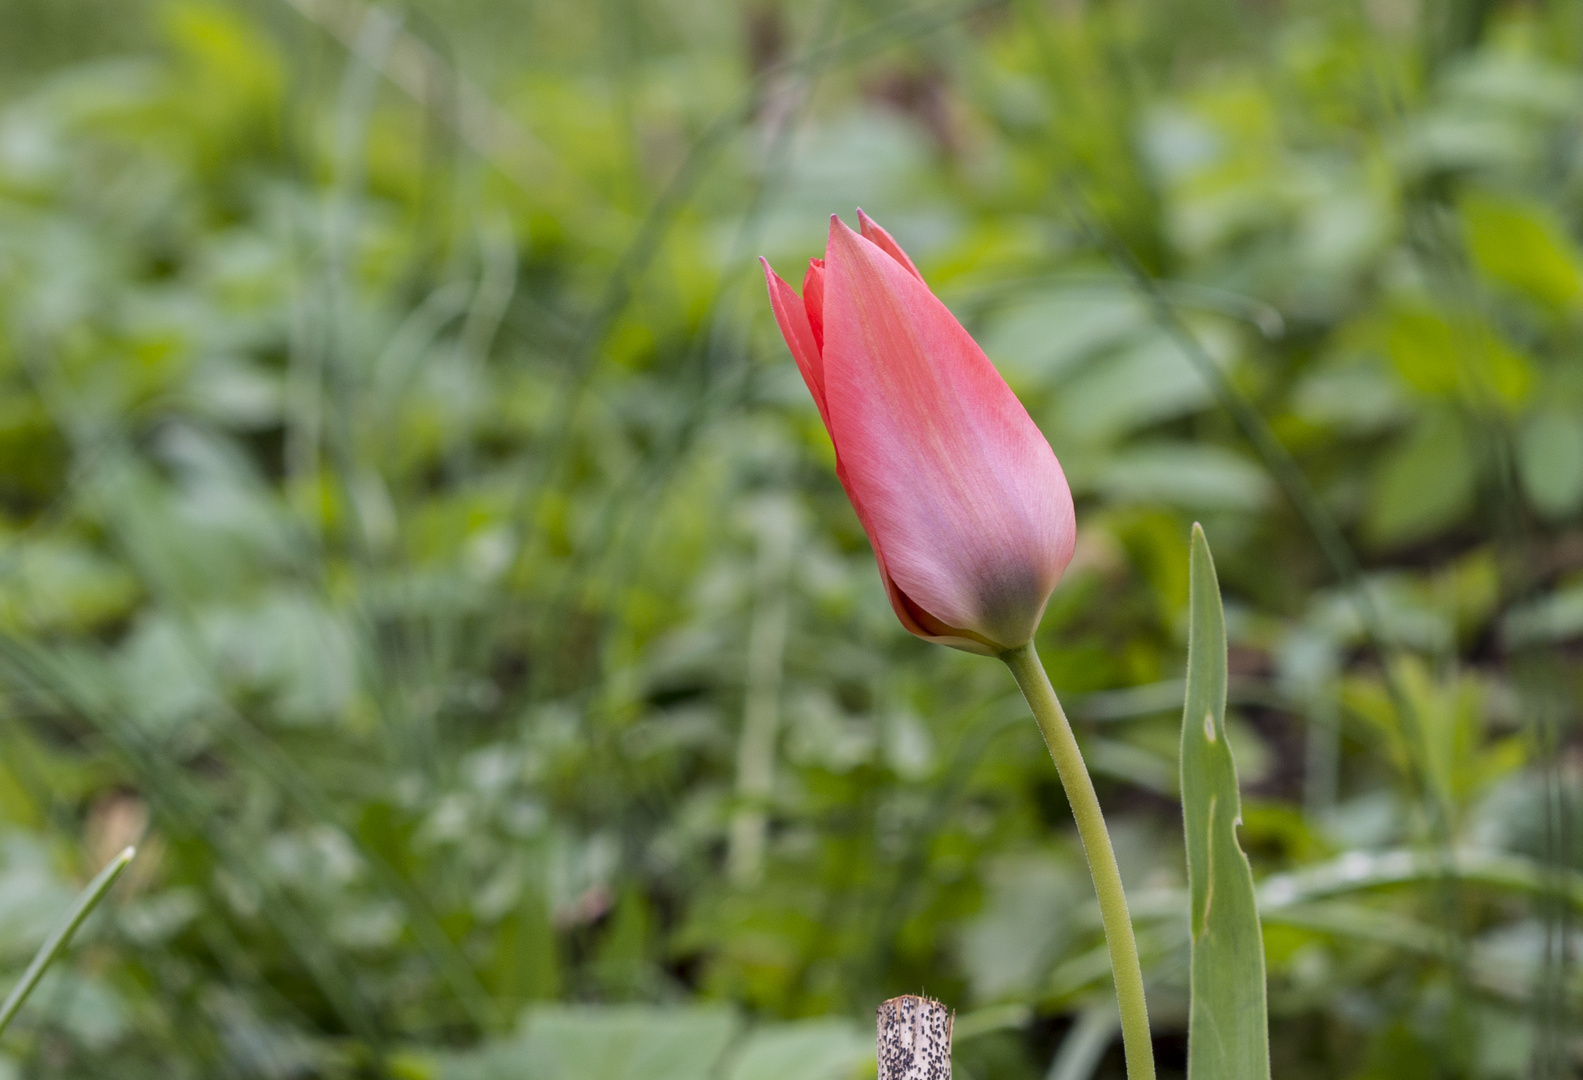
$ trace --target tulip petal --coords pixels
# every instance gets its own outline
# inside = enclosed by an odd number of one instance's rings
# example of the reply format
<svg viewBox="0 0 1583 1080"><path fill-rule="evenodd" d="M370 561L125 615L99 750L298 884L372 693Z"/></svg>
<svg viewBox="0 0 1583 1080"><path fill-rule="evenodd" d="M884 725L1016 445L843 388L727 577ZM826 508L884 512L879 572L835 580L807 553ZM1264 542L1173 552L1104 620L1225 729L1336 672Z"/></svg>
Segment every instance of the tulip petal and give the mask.
<svg viewBox="0 0 1583 1080"><path fill-rule="evenodd" d="M890 589L919 610L904 619L938 638L959 635L982 651L1013 647L1031 639L1046 600L1071 556L1076 530L1069 489L1049 444L990 362L955 318L901 259L832 218L825 270L824 340L820 373L829 429L845 474L843 481L876 549Z"/></svg>
<svg viewBox="0 0 1583 1080"><path fill-rule="evenodd" d="M766 259L761 258L772 308L780 330L809 389L823 422L828 430L829 419L823 383L823 365L820 347L810 324L804 302L786 282L774 273Z"/></svg>
<svg viewBox="0 0 1583 1080"><path fill-rule="evenodd" d="M803 301L815 341L822 350L823 342L824 261L817 259L810 259L810 264L803 283Z"/></svg>
<svg viewBox="0 0 1583 1080"><path fill-rule="evenodd" d="M892 257L921 282L924 280L914 263L889 233L870 218L859 208L857 212L860 224L861 235L873 243Z"/></svg>
<svg viewBox="0 0 1583 1080"><path fill-rule="evenodd" d="M809 339L817 337L817 325L804 309L807 297L822 298L823 260L813 260L804 286L805 298L800 299L786 282L773 272L766 260L761 257L772 305L778 324L803 376L828 432L829 423L822 383L822 362L818 350ZM992 650L978 648L978 644L933 632L919 620L928 621L928 616L918 611L899 590L886 570L882 553L876 545L875 554L880 574L895 614L907 630L919 637L987 652ZM866 534L873 537L873 529L862 507L854 495L837 447L836 456L836 474L853 507ZM807 304L818 312L818 300Z"/></svg>

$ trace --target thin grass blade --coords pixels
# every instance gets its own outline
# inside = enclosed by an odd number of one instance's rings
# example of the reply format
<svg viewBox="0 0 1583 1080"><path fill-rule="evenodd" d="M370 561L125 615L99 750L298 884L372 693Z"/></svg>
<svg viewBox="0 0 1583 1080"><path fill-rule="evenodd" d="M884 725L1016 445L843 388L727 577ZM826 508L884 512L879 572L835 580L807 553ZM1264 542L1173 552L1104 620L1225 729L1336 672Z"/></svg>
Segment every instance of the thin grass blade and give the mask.
<svg viewBox="0 0 1583 1080"><path fill-rule="evenodd" d="M1223 609L1212 557L1203 529L1195 524L1191 539L1189 656L1180 761L1191 912L1191 981L1188 1080L1268 1080L1270 1075L1264 953L1251 869L1237 839L1240 799L1234 762L1225 731L1227 652Z"/></svg>
<svg viewBox="0 0 1583 1080"><path fill-rule="evenodd" d="M98 904L135 856L135 848L129 846L108 863L80 894L66 917L41 946L18 982L0 1007L0 1034L4 1031L50 965L66 947L79 925Z"/></svg>

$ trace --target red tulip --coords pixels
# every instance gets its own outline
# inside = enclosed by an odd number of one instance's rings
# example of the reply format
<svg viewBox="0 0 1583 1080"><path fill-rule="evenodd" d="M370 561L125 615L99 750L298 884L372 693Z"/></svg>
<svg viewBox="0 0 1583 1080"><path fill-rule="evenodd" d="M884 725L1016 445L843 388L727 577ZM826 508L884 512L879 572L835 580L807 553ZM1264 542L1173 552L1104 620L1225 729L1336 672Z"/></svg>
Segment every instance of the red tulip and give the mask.
<svg viewBox="0 0 1583 1080"><path fill-rule="evenodd" d="M1055 455L1027 412L968 333L929 289L911 260L885 231L860 211L861 237L832 216L825 260L811 260L801 299L762 259L774 314L835 446L838 475L870 540L892 605L903 625L915 635L974 652L995 655L1030 641L1050 594L1073 555L1075 520L1070 491Z"/></svg>

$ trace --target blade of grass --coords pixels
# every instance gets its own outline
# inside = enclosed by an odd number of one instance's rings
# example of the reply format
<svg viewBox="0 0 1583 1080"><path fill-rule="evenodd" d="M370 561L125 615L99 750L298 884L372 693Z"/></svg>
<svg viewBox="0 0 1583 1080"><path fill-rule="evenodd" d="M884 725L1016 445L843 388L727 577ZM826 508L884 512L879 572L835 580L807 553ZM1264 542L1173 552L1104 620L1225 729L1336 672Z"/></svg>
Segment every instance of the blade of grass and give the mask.
<svg viewBox="0 0 1583 1080"><path fill-rule="evenodd" d="M65 949L80 924L105 896L136 854L135 848L128 846L108 863L79 895L67 915L40 947L22 976L0 1007L0 1034L6 1029L48 968Z"/></svg>
<svg viewBox="0 0 1583 1080"><path fill-rule="evenodd" d="M1353 851L1327 863L1266 878L1259 891L1266 911L1309 900L1436 880L1444 867L1435 855L1403 848L1376 853ZM1583 873L1572 870L1558 875L1541 861L1506 853L1475 850L1457 851L1452 868L1462 881L1515 894L1552 899L1583 913Z"/></svg>
<svg viewBox="0 0 1583 1080"><path fill-rule="evenodd" d="M1193 525L1190 560L1190 623L1186 701L1182 728L1180 770L1191 911L1191 979L1188 1072L1189 1080L1268 1080L1270 1075L1264 953L1251 868L1239 845L1240 799L1234 761L1225 730L1227 652L1223 609L1211 553L1201 526Z"/></svg>
<svg viewBox="0 0 1583 1080"><path fill-rule="evenodd" d="M319 925L298 908L259 864L259 846L254 838L233 838L221 824L223 816L218 806L133 723L111 709L109 692L92 678L93 669L23 640L0 634L0 684L35 697L54 712L81 718L103 735L167 821L181 832L199 839L213 852L216 862L235 872L260 895L266 917L308 973L337 1016L370 1047L376 1058L383 1059L386 1037L373 1008Z"/></svg>
<svg viewBox="0 0 1583 1080"><path fill-rule="evenodd" d="M467 146L525 192L540 192L549 178L560 184L576 184L579 196L590 196L594 193L566 168L563 162L508 111L491 99L482 89L456 71L444 55L412 31L403 29L396 35L391 49L381 58L378 71L428 113L455 129ZM348 50L355 50L370 16L370 7L357 0L283 0L306 20L321 28Z"/></svg>
<svg viewBox="0 0 1583 1080"><path fill-rule="evenodd" d="M411 914L415 937L457 990L458 999L481 1029L489 1029L498 1019L478 976L443 929L426 897L391 866L386 858L360 841L357 830L344 820L313 781L216 689L215 730L317 820L336 824L367 859L379 882ZM112 532L128 560L153 594L179 615L176 625L184 646L199 669L211 676L218 670L196 627L195 616L171 581L161 560L158 536L151 533L148 515L125 481L136 457L119 433L97 436L121 446L116 483L97 483ZM127 728L68 689L71 679L51 672L48 664L28 663L45 655L7 637L0 641L0 652L11 651L20 670L30 671L39 684L58 692L71 709L122 741ZM70 405L56 394L51 408L61 417L64 430L80 445L87 437L79 424L65 429L66 420L75 414ZM317 969L322 948L311 945L299 953ZM128 749L130 762L159 761L158 753L141 754ZM333 984L350 985L343 976L322 983L328 995ZM162 792L170 787L170 777L148 789ZM300 924L301 915L283 910L282 917ZM349 1009L354 995L341 995ZM208 820L201 812L190 820Z"/></svg>

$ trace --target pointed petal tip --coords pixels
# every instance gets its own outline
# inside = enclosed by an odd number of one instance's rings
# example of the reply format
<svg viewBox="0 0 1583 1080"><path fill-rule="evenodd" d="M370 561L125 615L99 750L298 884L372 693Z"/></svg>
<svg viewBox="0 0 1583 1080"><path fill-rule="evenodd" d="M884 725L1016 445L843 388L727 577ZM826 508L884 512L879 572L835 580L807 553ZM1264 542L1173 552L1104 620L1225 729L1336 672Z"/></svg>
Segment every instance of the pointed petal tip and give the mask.
<svg viewBox="0 0 1583 1080"><path fill-rule="evenodd" d="M887 231L877 223L874 218L867 214L862 209L858 207L859 232L864 238L884 248L888 242L894 244Z"/></svg>
<svg viewBox="0 0 1583 1080"><path fill-rule="evenodd" d="M778 282L782 287L791 288L773 269L765 256L757 256L764 273L767 285L773 289L774 285Z"/></svg>
<svg viewBox="0 0 1583 1080"><path fill-rule="evenodd" d="M848 226L837 216L833 216L828 239L825 259L830 260L832 246L839 244L849 246L862 237L859 233Z"/></svg>
<svg viewBox="0 0 1583 1080"><path fill-rule="evenodd" d="M858 214L862 236L886 253L917 279L923 281L923 277L917 266L890 234L859 207Z"/></svg>

